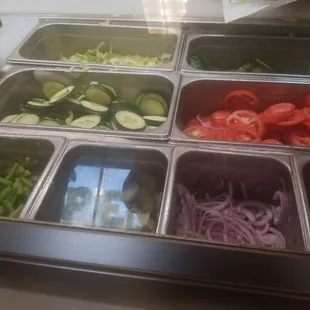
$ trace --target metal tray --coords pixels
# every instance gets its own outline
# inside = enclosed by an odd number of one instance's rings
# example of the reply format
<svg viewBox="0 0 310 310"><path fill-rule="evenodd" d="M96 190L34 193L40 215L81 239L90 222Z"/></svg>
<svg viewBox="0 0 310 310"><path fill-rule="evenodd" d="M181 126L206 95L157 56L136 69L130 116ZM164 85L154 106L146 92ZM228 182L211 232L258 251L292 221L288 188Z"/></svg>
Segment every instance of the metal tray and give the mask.
<svg viewBox="0 0 310 310"><path fill-rule="evenodd" d="M76 70L72 73L68 72L64 69L40 68L18 67L20 66L7 69L4 75L0 80L0 119L10 114L20 113L20 105L33 97L43 97L40 84L33 77L33 71L42 72L47 71L60 73L63 76L72 80L72 83L77 85L86 84L94 80L111 85L116 91L120 97L134 102L136 96L142 91L152 91L157 92L163 95L169 105L169 111L167 121L159 127L153 130L145 132L134 132L101 130L76 128L71 127L35 126L11 124L8 126L13 127L38 129L56 133L57 135L72 136L72 134L83 135L87 134L90 135L122 137L126 138L155 139L163 140L168 139L171 133L172 120L174 116L179 80L178 74L170 73L159 73L154 74L150 73L124 72L105 72L93 70L86 72L80 70ZM0 123L0 127L2 126L7 127L7 124Z"/></svg>
<svg viewBox="0 0 310 310"><path fill-rule="evenodd" d="M229 151L209 150L205 150L187 147L176 147L173 153L171 172L170 172L166 199L165 202L165 208L162 213L165 215L161 223L160 232L164 234L175 235L175 222L177 205L179 204L179 196L177 193L176 184L180 183L192 191L196 189L192 186L202 185L208 188L210 192L223 179L232 181L234 190L234 197L241 195L240 188L240 182L244 182L247 186L250 200L255 198L251 197L253 194L253 189L259 186L263 197L272 197L274 192L280 188L284 188L287 194L290 207L285 222L277 228L286 236L287 246L287 250L292 251L302 251L304 247L309 250L309 241L310 231L308 226L304 222L307 212L301 202L299 188L295 181L296 177L290 164L291 156L279 153L273 155L267 154L261 155L253 153L249 151L245 152L233 150L233 148ZM197 181L197 174L204 172L203 180ZM186 239L190 237L178 237L181 239Z"/></svg>
<svg viewBox="0 0 310 310"><path fill-rule="evenodd" d="M182 42L183 35L181 29L170 27L142 27L127 25L109 25L99 22L93 23L73 22L54 22L41 20L38 26L19 46L9 57L8 61L14 63L20 63L36 65L55 66L55 65L68 67L75 66L81 66L77 63L60 61L61 54L66 57L73 55L77 52L82 53L89 49L94 49L102 42L106 43L100 50L104 52L109 50L110 46L113 46L113 50L122 54L133 54L154 56L160 56L164 53L170 54L173 58L168 64L158 67L136 67L113 65L107 65L92 63L86 65L90 68L96 68L116 70L151 70L174 71L179 60L179 53Z"/></svg>
<svg viewBox="0 0 310 310"><path fill-rule="evenodd" d="M67 184L69 173L72 168L74 163L78 162L82 157L85 161L86 156L100 164L103 164L110 167L120 167L134 171L148 172L157 177L160 188L164 196L168 174L167 171L170 164L172 147L162 145L140 144L126 141L122 143L110 141L102 143L95 143L73 140L68 144L66 149L50 174L48 183L41 193L35 204L34 204L23 213L23 218L29 220L60 223L63 210L63 203L65 194L65 188ZM100 229L106 225L101 224L99 202L101 191L106 189L103 186L96 191L95 195L93 208L81 211L89 217L89 222L84 220L80 223L73 222L72 225L82 227ZM163 198L158 208L158 214L157 218L160 218L160 212L164 203ZM63 225L68 225L69 220Z"/></svg>
<svg viewBox="0 0 310 310"><path fill-rule="evenodd" d="M204 34L188 34L184 55L182 61L182 70L186 72L193 72L200 73L206 71L198 70L190 66L188 61L191 56L206 56L210 63L210 68L208 71L227 72L234 72L243 65L246 61L251 60L259 59L270 66L276 69L279 73L274 72L270 74L258 73L254 73L257 75L267 76L278 75L310 75L310 60L307 51L307 47L310 43L309 38L305 37L284 37L237 35L214 34L210 35ZM252 73L235 72L241 75L247 75Z"/></svg>
<svg viewBox="0 0 310 310"><path fill-rule="evenodd" d="M38 194L48 178L50 173L53 168L54 163L58 157L61 153L66 143L65 139L58 137L53 137L51 138L24 134L22 135L6 134L0 133L0 152L3 156L9 154L15 156L21 156L23 157L32 156L35 149L35 154L39 162L39 168L41 171L41 175L32 192L28 198L22 211L21 212L19 217L22 217L22 215L34 202ZM38 151L36 144L40 142L40 148Z"/></svg>
<svg viewBox="0 0 310 310"><path fill-rule="evenodd" d="M304 98L310 93L310 80L306 78L296 78L292 79L284 78L272 78L266 79L262 77L250 77L242 78L235 76L229 77L216 74L203 75L185 74L182 78L176 111L175 120L170 141L175 142L182 142L193 143L203 147L213 143L219 147L227 148L233 145L241 147L247 147L251 145L253 148L273 150L278 149L289 151L293 149L305 149L305 147L301 147L285 145L267 145L256 143L249 143L227 142L207 140L199 140L185 135L182 131L188 121L192 118L199 114L208 115L216 111L221 110L221 105L226 95L231 91L239 89L247 89L258 95L261 102L259 113L270 105L281 102L291 102L297 106L302 107ZM199 93L199 99L196 98ZM195 96L195 100L191 99Z"/></svg>

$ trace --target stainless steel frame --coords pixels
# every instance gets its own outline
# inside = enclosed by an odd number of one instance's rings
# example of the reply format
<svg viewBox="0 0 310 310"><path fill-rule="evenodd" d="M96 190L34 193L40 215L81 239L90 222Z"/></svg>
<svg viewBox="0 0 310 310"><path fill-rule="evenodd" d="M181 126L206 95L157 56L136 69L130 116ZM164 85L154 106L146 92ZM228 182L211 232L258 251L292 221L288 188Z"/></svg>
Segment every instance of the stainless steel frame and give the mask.
<svg viewBox="0 0 310 310"><path fill-rule="evenodd" d="M96 66L88 65L91 69L86 72L77 67L70 73L69 63L21 58L19 51L22 46L29 46L29 40L33 40L41 30L58 25L80 27L88 26L108 30L111 24L98 25L99 21L71 20L41 20L40 24L10 57L9 62L23 64L23 66L7 65L0 73L0 118L4 109L10 110L8 100L11 93L19 94L21 83L31 80L31 74L33 70L60 72L90 78L94 76L113 77L115 81L122 81L124 76L140 80L136 84L138 91L143 89L140 84L148 81L151 87L166 89L170 87L170 108L167 122L154 131L142 133L114 132L81 129L0 124L0 138L15 137L22 139L40 139L49 141L54 145L55 151L41 177L40 181L28 201L18 221L0 219L0 247L1 259L16 260L73 269L84 268L96 273L113 272L127 272L136 277L142 275L153 276L157 279L175 279L190 282L272 294L282 294L301 297L309 297L310 287L310 254L310 214L307 194L307 183L303 178L303 170L310 158L306 148L205 141L198 141L185 136L179 127L181 108L182 90L191 83L203 81L209 82L265 85L272 83L280 87L296 88L303 93L310 90L310 79L305 76L257 74L241 74L221 72L198 72L186 67L186 58L192 38L201 38L201 34L190 34L184 47L184 31L178 30L172 32L177 38L174 59L168 66L160 68L132 68L120 67L115 71L109 66ZM243 161L255 163L254 171L259 175L259 165L270 167L271 173L276 173L269 164L273 162L277 165L289 189L293 213L292 217L297 228L292 232L298 236L298 246L284 251L206 243L173 237L171 227L176 197L174 190L175 183L178 179L178 164L184 162L182 158L193 153L202 158L237 158L235 165L243 169ZM114 149L147 150L160 153L167 161L167 171L163 199L156 234L141 234L105 229L69 226L46 222L37 221L36 217L66 156L78 146ZM127 28L131 31L148 28L139 26L115 23L110 29ZM150 29L169 30L161 27L151 26ZM209 108L217 108L216 103L212 103ZM181 64L181 46L183 56ZM264 266L263 272L258 266Z"/></svg>
<svg viewBox="0 0 310 310"><path fill-rule="evenodd" d="M111 43L117 51L123 53L148 55L153 56L160 56L164 53L172 54L172 59L168 64L157 67L136 67L87 63L87 67L92 69L123 70L138 70L145 71L149 70L160 71L171 71L175 70L180 58L180 49L183 39L183 32L178 28L169 26L165 27L154 27L150 24L144 27L130 24L120 24L95 21L74 21L67 22L63 21L41 20L38 25L33 31L17 48L9 57L8 62L16 64L22 64L52 66L56 65L62 67L80 67L80 64L76 62L66 62L59 59L62 54L67 57L78 52L84 52L88 49L95 49L100 42L107 42L103 50L108 51Z"/></svg>

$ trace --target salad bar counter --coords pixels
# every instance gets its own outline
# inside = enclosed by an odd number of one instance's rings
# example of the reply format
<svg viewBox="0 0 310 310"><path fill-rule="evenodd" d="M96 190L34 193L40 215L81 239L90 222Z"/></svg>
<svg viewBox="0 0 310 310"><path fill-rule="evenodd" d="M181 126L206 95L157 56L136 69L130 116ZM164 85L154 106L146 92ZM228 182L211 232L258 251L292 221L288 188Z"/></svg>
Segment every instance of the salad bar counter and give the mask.
<svg viewBox="0 0 310 310"><path fill-rule="evenodd" d="M0 233L0 252L8 273L14 260L22 274L26 272L23 264L31 264L38 276L53 277L53 268L65 268L79 291L77 276L86 282L98 274L127 276L113 278L120 290L120 299L128 297L123 289L129 276L131 285L151 287L158 292L157 282L161 281L168 290L188 290L188 296L193 296L211 286L215 299L220 300L218 289L236 290L304 299L310 298L310 158L310 89L309 62L306 50L308 37L292 38L291 34L275 37L245 37L192 33L184 27L100 24L93 22L41 20L37 27L12 54L0 74ZM134 290L136 299L141 297L142 289ZM167 297L161 297L153 303L159 305ZM84 270L85 277L73 270ZM238 48L231 50L232 41ZM195 293L192 285L199 286ZM249 309L244 305L240 309Z"/></svg>

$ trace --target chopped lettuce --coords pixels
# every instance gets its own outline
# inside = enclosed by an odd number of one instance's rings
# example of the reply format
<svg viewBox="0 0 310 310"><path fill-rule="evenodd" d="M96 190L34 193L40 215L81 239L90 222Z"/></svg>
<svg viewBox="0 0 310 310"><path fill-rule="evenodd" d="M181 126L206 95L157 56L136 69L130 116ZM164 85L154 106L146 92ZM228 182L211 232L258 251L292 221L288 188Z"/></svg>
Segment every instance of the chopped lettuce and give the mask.
<svg viewBox="0 0 310 310"><path fill-rule="evenodd" d="M84 63L91 63L104 64L126 66L153 67L163 65L169 63L171 59L171 54L163 54L159 57L154 57L135 55L127 54L129 55L123 55L113 52L113 46L110 47L109 51L105 52L100 52L100 47L105 44L100 43L96 49L91 50L91 49L87 50L85 54L76 53L68 57L61 56L61 61L66 61Z"/></svg>

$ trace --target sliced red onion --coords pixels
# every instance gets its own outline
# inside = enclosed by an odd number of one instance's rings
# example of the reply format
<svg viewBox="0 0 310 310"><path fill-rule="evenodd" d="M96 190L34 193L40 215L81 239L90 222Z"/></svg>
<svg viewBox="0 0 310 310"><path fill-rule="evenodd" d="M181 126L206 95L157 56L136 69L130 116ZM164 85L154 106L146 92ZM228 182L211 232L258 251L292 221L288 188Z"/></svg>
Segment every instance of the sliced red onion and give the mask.
<svg viewBox="0 0 310 310"><path fill-rule="evenodd" d="M200 117L201 116L200 114L196 116L196 118L200 124L202 126L209 129L224 130L224 128L220 127L213 126L213 125L208 122L203 122Z"/></svg>
<svg viewBox="0 0 310 310"><path fill-rule="evenodd" d="M273 221L276 226L280 223L284 215L284 213L288 206L288 201L286 196L283 192L279 191L277 191L274 193L273 200L275 200L279 199L280 201L280 208L276 208L275 212L274 213L274 219Z"/></svg>
<svg viewBox="0 0 310 310"><path fill-rule="evenodd" d="M195 238L200 240L229 243L239 245L254 245L271 247L276 248L286 248L286 240L280 231L271 226L276 224L277 214L282 221L283 219L283 213L287 207L287 199L284 193L279 191L275 193L273 198L280 200L281 206L275 207L256 200L252 200L236 201L233 197L233 186L231 182L228 183L228 193L223 193L214 197L208 194L200 195L206 197L205 199L197 196L197 193L192 195L182 184L177 187L181 199L179 207L180 211L176 223L176 235L183 237Z"/></svg>

